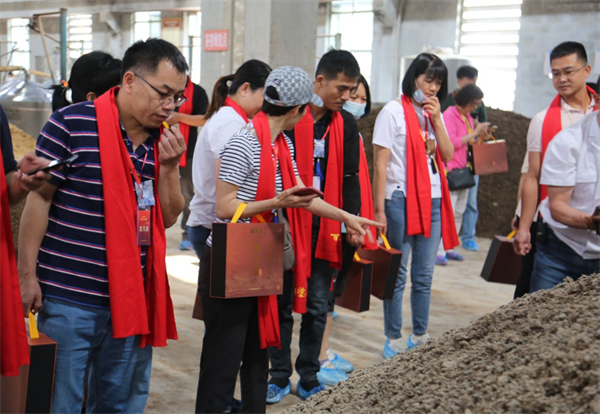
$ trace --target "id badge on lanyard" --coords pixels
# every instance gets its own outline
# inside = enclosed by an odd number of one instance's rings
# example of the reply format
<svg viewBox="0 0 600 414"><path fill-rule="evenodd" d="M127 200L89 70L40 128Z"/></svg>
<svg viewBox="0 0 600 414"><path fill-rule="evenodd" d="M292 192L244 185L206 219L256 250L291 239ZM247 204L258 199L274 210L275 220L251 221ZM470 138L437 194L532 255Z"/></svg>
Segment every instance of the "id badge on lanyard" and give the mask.
<svg viewBox="0 0 600 414"><path fill-rule="evenodd" d="M155 203L153 180L141 181L141 177L132 168L132 173L135 179L134 186L137 202L137 208L136 229L138 246L149 246L151 243L151 207L155 206L156 202ZM146 161L147 153L142 166L142 172Z"/></svg>

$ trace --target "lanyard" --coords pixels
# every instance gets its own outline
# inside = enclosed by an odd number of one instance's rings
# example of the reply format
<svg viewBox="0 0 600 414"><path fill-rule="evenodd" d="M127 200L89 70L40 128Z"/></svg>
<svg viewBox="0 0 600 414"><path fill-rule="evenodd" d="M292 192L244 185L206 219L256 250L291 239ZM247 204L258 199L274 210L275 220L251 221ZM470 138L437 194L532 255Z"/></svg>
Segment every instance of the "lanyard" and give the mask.
<svg viewBox="0 0 600 414"><path fill-rule="evenodd" d="M272 151L273 161L273 167L275 176L276 176L277 170L278 157L278 153L277 140L281 139L278 136L277 138L271 147Z"/></svg>
<svg viewBox="0 0 600 414"><path fill-rule="evenodd" d="M468 120L467 116L461 114L461 117L466 127L469 134L470 134L473 132L472 129L470 122Z"/></svg>
<svg viewBox="0 0 600 414"><path fill-rule="evenodd" d="M428 139L429 131L429 114L425 111L423 109L424 121L425 125L425 129L424 133L420 123L419 121L419 125L420 131L423 141L426 143Z"/></svg>

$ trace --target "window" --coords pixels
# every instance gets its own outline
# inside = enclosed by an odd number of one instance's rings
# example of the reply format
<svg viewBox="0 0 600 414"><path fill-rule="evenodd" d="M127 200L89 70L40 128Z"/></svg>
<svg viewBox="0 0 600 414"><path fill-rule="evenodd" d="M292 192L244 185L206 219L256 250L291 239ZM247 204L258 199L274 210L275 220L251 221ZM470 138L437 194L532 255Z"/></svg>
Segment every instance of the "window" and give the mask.
<svg viewBox="0 0 600 414"><path fill-rule="evenodd" d="M486 105L506 110L512 110L515 96L516 76L516 71L518 63L520 21L522 0L462 0L462 7L460 21L459 54L471 58L474 66L480 71L477 83L484 93L484 100Z"/></svg>
<svg viewBox="0 0 600 414"><path fill-rule="evenodd" d="M188 60L191 69L190 76L194 83L199 84L201 75L200 64L201 66L201 35L202 31L201 24L201 12L196 13L190 13L188 20L188 35L190 38L190 44Z"/></svg>
<svg viewBox="0 0 600 414"><path fill-rule="evenodd" d="M162 24L160 11L152 11L148 12L135 12L134 33L134 42L140 40L145 40L151 37L156 38L161 38L161 26Z"/></svg>
<svg viewBox="0 0 600 414"><path fill-rule="evenodd" d="M374 14L373 13L373 0L342 0L340 1L332 1L329 32L332 35L341 34L341 49L350 51L356 58L361 68L361 72L369 84L370 82L372 55L373 27ZM329 37L329 44L325 51L331 47L335 47L335 37Z"/></svg>
<svg viewBox="0 0 600 414"><path fill-rule="evenodd" d="M30 56L29 33L29 27L30 22L29 19L13 18L8 21L8 39L9 43L8 48L8 52L12 51L12 54L9 53L8 58L9 59L8 64L11 66L21 66L27 69L30 69Z"/></svg>
<svg viewBox="0 0 600 414"><path fill-rule="evenodd" d="M69 15L67 20L68 30L68 34L69 56L73 59L77 59L82 55L92 51L92 15L88 14L79 14L75 15Z"/></svg>

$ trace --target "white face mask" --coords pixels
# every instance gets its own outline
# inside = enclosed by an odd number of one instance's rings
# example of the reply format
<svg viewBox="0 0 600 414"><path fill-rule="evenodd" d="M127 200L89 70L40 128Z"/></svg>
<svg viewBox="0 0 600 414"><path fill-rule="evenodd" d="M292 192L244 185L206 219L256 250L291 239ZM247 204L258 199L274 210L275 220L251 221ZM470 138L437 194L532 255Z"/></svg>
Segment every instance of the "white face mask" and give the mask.
<svg viewBox="0 0 600 414"><path fill-rule="evenodd" d="M343 109L345 110L351 114L357 119L361 118L365 113L366 107L366 103L360 104L349 100L344 104Z"/></svg>

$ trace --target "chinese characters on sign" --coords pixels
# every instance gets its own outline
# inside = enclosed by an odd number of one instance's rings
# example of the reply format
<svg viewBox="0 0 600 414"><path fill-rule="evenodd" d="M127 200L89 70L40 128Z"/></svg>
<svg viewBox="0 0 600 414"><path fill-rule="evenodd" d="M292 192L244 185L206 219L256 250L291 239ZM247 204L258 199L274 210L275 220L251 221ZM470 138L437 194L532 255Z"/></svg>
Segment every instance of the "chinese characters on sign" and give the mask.
<svg viewBox="0 0 600 414"><path fill-rule="evenodd" d="M224 51L228 50L229 40L229 31L225 29L223 30L209 30L204 32L204 51Z"/></svg>

